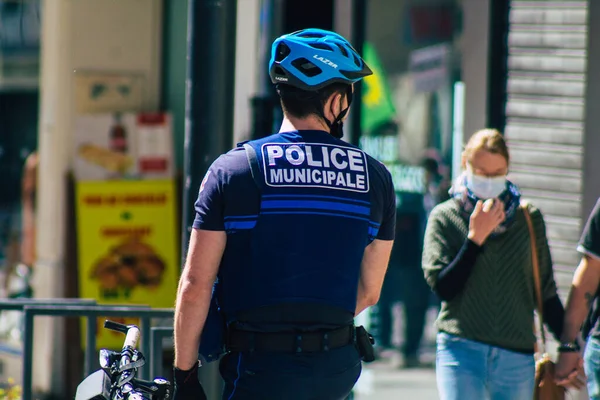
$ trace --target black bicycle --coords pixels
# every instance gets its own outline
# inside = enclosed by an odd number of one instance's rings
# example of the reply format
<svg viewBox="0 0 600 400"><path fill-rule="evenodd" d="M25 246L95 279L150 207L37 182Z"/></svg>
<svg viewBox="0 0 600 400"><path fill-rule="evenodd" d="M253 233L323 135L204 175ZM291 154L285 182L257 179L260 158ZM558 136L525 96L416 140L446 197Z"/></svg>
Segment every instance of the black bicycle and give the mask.
<svg viewBox="0 0 600 400"><path fill-rule="evenodd" d="M100 369L90 375L78 385L75 400L168 400L172 398L171 382L161 378L156 378L152 381L147 381L136 378L137 370L146 363L142 353L136 349L140 334L138 327L134 325L125 325L107 320L104 324L104 328L120 332L126 335L122 350L118 352L105 349L101 349L99 353Z"/></svg>

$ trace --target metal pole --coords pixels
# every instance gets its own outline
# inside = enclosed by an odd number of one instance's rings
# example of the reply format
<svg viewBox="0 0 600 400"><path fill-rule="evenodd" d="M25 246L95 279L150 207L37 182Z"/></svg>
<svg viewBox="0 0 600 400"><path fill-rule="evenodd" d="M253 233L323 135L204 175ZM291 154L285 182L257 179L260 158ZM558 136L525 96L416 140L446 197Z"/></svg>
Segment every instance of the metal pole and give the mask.
<svg viewBox="0 0 600 400"><path fill-rule="evenodd" d="M366 0L353 0L352 24L353 30L351 41L353 46L358 53L362 55L363 45L366 39L366 24L367 2ZM359 145L362 132L361 129L362 87L362 83L360 82L354 85L354 94L353 98L352 111L350 115L350 119L352 136L349 140L353 145Z"/></svg>
<svg viewBox="0 0 600 400"><path fill-rule="evenodd" d="M98 356L96 351L97 317L86 317L86 339L85 362L85 376L89 375L95 370L98 365Z"/></svg>
<svg viewBox="0 0 600 400"><path fill-rule="evenodd" d="M236 0L213 1L209 0L189 0L188 21L188 50L185 139L184 160L184 171L185 175L183 203L183 226L182 255L185 259L194 216L193 204L196 200L201 181L209 166L218 156L231 148L234 87L235 49Z"/></svg>
<svg viewBox="0 0 600 400"><path fill-rule="evenodd" d="M24 360L23 358L22 391L22 398L28 400L32 399L32 392L33 352L33 339L34 319L34 315L26 310L25 309L23 314L24 320L23 345L23 352Z"/></svg>
<svg viewBox="0 0 600 400"><path fill-rule="evenodd" d="M271 57L271 46L274 39L282 34L284 3L282 0L261 0L260 23L259 61L258 74L258 90L257 94L251 101L253 111L252 115L253 121L252 138L257 139L271 134L275 128L275 107L277 103L277 98L275 90L270 80L268 69L268 65Z"/></svg>
<svg viewBox="0 0 600 400"><path fill-rule="evenodd" d="M351 41L353 46L362 57L364 41L366 40L367 0L353 0L352 15L352 34ZM362 82L358 82L354 87L354 92L352 110L349 116L350 120L352 136L346 140L355 145L359 145L362 132L361 128L362 114ZM354 400L354 389L349 395L346 400Z"/></svg>
<svg viewBox="0 0 600 400"><path fill-rule="evenodd" d="M143 354L148 358L151 352L151 344L150 346L151 338L151 321L149 317L141 317L141 341L140 346ZM155 378L149 375L149 367L148 362L139 369L141 379L149 379L151 380Z"/></svg>
<svg viewBox="0 0 600 400"><path fill-rule="evenodd" d="M232 127L233 115L235 58L237 0L189 0L188 19L188 57L186 88L186 124L185 135L183 216L182 255L185 257L195 214L193 207L201 182L211 163L221 154L230 149L233 136ZM222 382L218 375L218 366L216 362L202 367L200 371L200 378L204 385L209 399L218 399L222 390Z"/></svg>
<svg viewBox="0 0 600 400"><path fill-rule="evenodd" d="M150 341L151 351L147 356L150 361L150 376L152 380L156 377L162 376L162 337L159 332L157 327L151 327Z"/></svg>
<svg viewBox="0 0 600 400"><path fill-rule="evenodd" d="M158 377L162 377L164 373L162 368L163 350L163 339L167 337L173 337L173 329L165 327L152 327L150 337L151 337L150 370L150 378Z"/></svg>

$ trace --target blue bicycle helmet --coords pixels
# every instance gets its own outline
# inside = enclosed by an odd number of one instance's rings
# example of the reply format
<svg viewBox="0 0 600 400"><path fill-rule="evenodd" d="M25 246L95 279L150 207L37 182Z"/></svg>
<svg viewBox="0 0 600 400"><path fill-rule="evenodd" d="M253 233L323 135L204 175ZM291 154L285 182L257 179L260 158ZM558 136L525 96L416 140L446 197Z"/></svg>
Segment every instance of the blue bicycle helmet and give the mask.
<svg viewBox="0 0 600 400"><path fill-rule="evenodd" d="M269 71L272 82L276 84L283 83L308 91L316 91L333 83L341 83L352 84L371 74L371 70L347 40L337 33L320 29L305 29L290 34L284 35L275 40L272 47Z"/></svg>

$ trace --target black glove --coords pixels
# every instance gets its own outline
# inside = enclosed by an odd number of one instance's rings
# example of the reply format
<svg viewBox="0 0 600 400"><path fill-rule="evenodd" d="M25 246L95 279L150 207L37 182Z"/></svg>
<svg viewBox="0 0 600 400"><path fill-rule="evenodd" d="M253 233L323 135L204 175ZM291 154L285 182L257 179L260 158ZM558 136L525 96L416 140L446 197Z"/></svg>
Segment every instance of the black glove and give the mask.
<svg viewBox="0 0 600 400"><path fill-rule="evenodd" d="M175 367L174 368L174 389L173 400L207 400L207 397L198 378L198 374L199 362L191 370L181 370Z"/></svg>

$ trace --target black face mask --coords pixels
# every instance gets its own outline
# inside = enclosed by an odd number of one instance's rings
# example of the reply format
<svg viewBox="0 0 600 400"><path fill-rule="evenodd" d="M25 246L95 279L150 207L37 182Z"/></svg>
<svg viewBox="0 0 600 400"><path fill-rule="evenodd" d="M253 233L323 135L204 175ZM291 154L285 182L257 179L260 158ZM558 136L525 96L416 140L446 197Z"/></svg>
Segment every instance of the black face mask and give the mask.
<svg viewBox="0 0 600 400"><path fill-rule="evenodd" d="M330 129L330 132L333 137L340 139L343 137L343 119L346 115L352 102L353 98L353 91L350 85L347 90L346 95L348 101L348 105L345 109L340 112L333 122L329 121L326 117L323 118L326 123Z"/></svg>

